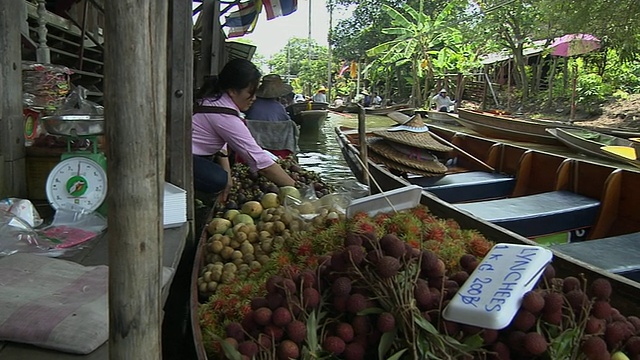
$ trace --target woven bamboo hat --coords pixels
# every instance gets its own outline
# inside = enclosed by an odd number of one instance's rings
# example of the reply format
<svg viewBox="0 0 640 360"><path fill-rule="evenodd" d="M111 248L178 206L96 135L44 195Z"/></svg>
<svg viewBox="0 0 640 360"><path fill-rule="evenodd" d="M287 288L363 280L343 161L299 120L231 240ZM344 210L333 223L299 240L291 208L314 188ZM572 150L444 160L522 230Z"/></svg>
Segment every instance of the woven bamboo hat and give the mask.
<svg viewBox="0 0 640 360"><path fill-rule="evenodd" d="M429 152L424 150L386 141L382 138L374 138L367 139L367 145L372 151L389 161L391 165L384 162L387 166L403 171L416 173L416 170L429 173L432 175L443 174L447 171L447 167L438 161L437 157ZM401 169L394 164L402 165L403 169Z"/></svg>
<svg viewBox="0 0 640 360"><path fill-rule="evenodd" d="M425 177L440 177L445 174L424 171L406 166L386 158L375 153L372 153L368 155L370 159L375 162L383 165L390 169L392 169L404 173L408 173L418 175Z"/></svg>
<svg viewBox="0 0 640 360"><path fill-rule="evenodd" d="M453 150L452 148L437 141L430 135L428 127L424 123L420 114L416 114L403 124L402 125L393 127L386 130L378 130L372 132L376 135L391 141L424 149L441 152L447 152Z"/></svg>
<svg viewBox="0 0 640 360"><path fill-rule="evenodd" d="M262 82L256 92L256 97L265 98L270 98L268 99L277 98L286 95L292 92L293 88L289 85L284 83L279 75L275 74L269 74L262 77Z"/></svg>

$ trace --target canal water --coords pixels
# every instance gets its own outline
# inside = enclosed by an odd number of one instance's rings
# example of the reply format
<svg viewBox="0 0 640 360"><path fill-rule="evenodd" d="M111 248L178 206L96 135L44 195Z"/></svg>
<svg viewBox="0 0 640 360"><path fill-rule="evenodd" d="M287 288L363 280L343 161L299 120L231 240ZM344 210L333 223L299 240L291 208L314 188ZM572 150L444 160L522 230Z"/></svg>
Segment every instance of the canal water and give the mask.
<svg viewBox="0 0 640 360"><path fill-rule="evenodd" d="M324 182L336 186L340 186L343 182L351 180L356 180L343 158L336 136L335 128L341 126L357 128L357 114L345 114L330 112L328 117L324 124L323 128L317 133L301 133L299 141L300 152L298 155L299 162L305 169L313 171L320 175ZM379 127L385 127L396 124L393 120L385 116L377 116L367 115L366 120L368 128Z"/></svg>

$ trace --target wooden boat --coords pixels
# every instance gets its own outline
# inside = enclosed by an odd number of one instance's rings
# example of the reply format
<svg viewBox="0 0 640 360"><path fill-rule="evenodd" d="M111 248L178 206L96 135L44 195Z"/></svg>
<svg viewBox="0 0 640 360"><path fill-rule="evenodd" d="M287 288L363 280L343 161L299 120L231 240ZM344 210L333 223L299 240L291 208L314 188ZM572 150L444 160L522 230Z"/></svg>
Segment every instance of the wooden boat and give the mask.
<svg viewBox="0 0 640 360"><path fill-rule="evenodd" d="M562 251L552 248L554 254L553 265L558 277L575 276L581 274L590 282L598 278L606 278L611 282L613 291L610 303L622 313L631 315L636 314L640 311L637 300L640 296L640 284L628 278L589 264L573 257ZM454 220L464 229L474 229L493 241L499 243L506 243L536 245L533 241L465 212L427 192L423 192L420 199L421 204L426 205L434 215L443 218L450 218ZM192 330L198 359L203 360L208 359L202 340L202 332L199 325L199 317L198 310L201 299L198 294L197 281L201 269L205 263L205 251L208 235L205 228L201 234L194 264L192 271L191 285L190 309ZM391 175L385 184L391 188L396 188L405 185L405 180L399 177ZM369 169L373 174L384 170L375 163L369 163ZM358 153L352 143L343 143L347 147L351 147L353 152ZM628 272L624 275L630 277L638 272Z"/></svg>
<svg viewBox="0 0 640 360"><path fill-rule="evenodd" d="M330 106L329 105L328 110L336 112L344 112L346 105L342 104L344 105L334 106Z"/></svg>
<svg viewBox="0 0 640 360"><path fill-rule="evenodd" d="M546 132L546 128L551 127L562 127L559 123L554 126L548 125L540 122L536 122L478 111L465 109L458 109L458 115L457 122L466 127L480 134L491 137L516 141L555 145L561 144L557 138ZM565 127L572 127L569 124Z"/></svg>
<svg viewBox="0 0 640 360"><path fill-rule="evenodd" d="M624 314L637 314L640 310L637 300L640 296L640 283L623 276L602 269L575 258L562 251L552 248L554 255L552 263L558 277L574 276L581 274L590 282L598 278L607 278L612 285L613 293L610 303ZM463 229L475 229L496 243L504 243L537 245L533 242L512 232L506 231L500 227L462 212L451 205L425 192L421 196L420 203L428 207L435 216L454 219ZM191 283L190 306L191 326L198 360L204 360L208 359L202 339L198 309L200 302L205 300L198 297L197 281L201 268L205 265L204 257L208 235L205 229L200 238L192 272ZM627 276L636 276L638 272L628 272Z"/></svg>
<svg viewBox="0 0 640 360"><path fill-rule="evenodd" d="M430 125L431 132L458 146L449 157L447 174L440 178L427 178L413 174L397 172L371 159L367 158L368 178L359 157L359 139L354 129L337 128L338 140L345 160L360 181L368 182L375 192L386 191L410 184L420 185L425 190L458 208L540 242L552 243L580 239L596 239L626 234L640 231L640 214L636 210L636 204L640 199L640 191L634 184L640 181L640 173L588 161L567 158L563 156L498 142L477 136L464 134ZM494 171L483 170L474 158L489 165ZM617 218L623 214L634 218ZM580 218L578 222L574 216L579 214Z"/></svg>
<svg viewBox="0 0 640 360"><path fill-rule="evenodd" d="M293 119L296 123L300 125L300 132L302 133L317 132L321 130L328 115L329 111L327 110L304 110L295 115Z"/></svg>
<svg viewBox="0 0 640 360"><path fill-rule="evenodd" d="M287 112L293 117L302 111L309 110L327 110L330 104L323 102L308 101L310 102L301 102L292 104L286 107Z"/></svg>
<svg viewBox="0 0 640 360"><path fill-rule="evenodd" d="M391 112L395 111L399 111L402 109L411 107L407 104L396 104L394 105L382 107L366 107L365 109L365 113L369 115L385 115Z"/></svg>
<svg viewBox="0 0 640 360"><path fill-rule="evenodd" d="M512 140L556 145L560 143L556 138L546 132L546 128L570 128L585 129L600 132L605 134L623 138L640 137L640 131L620 128L600 127L593 127L548 120L528 120L522 119L497 111L491 112L466 109L458 109L458 122L462 125L471 129L483 135L493 137Z"/></svg>
<svg viewBox="0 0 640 360"><path fill-rule="evenodd" d="M300 132L304 132L317 131L321 129L327 117L329 104L327 103L310 101L312 102L308 102L291 104L286 108L292 120L300 126Z"/></svg>
<svg viewBox="0 0 640 360"><path fill-rule="evenodd" d="M581 153L598 157L610 160L611 159L623 162L636 166L640 166L640 164L635 154L635 150L638 145L636 142L594 131L585 129L553 128L549 128L545 130L569 147ZM616 155L620 152L613 152L611 146L626 148L627 151L634 154L633 158ZM603 150L604 148L610 151Z"/></svg>

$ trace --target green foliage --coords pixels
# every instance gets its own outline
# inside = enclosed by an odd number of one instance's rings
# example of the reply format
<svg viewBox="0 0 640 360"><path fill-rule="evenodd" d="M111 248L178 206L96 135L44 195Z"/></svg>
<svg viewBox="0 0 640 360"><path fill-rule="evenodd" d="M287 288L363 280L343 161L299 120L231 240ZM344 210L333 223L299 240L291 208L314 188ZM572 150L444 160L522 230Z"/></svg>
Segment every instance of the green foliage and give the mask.
<svg viewBox="0 0 640 360"><path fill-rule="evenodd" d="M272 57L268 62L271 72L283 75L289 74L297 79L291 83L296 93L305 93L310 96L316 88L327 85L328 48L319 45L313 40L310 41L305 38L292 38L288 42L286 47Z"/></svg>
<svg viewBox="0 0 640 360"><path fill-rule="evenodd" d="M594 106L603 101L604 101L606 92L606 86L603 84L602 77L596 74L583 74L578 77L576 89L577 97L577 103L583 105L587 110L591 112Z"/></svg>

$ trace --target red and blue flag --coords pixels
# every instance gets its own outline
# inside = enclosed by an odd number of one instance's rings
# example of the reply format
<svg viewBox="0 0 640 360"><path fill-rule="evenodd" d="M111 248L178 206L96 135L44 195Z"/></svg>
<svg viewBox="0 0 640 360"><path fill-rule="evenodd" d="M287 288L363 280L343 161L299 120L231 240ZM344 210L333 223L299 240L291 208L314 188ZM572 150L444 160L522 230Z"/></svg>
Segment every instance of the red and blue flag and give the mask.
<svg viewBox="0 0 640 360"><path fill-rule="evenodd" d="M267 14L267 20L271 20L278 17L283 16L289 15L297 10L297 0L263 0L264 7Z"/></svg>
<svg viewBox="0 0 640 360"><path fill-rule="evenodd" d="M229 27L229 32L228 37L237 37L242 36L253 31L257 22L258 16L262 9L262 1L258 0L254 0L247 2L238 4L238 10L233 12L226 17L226 23L223 25Z"/></svg>

